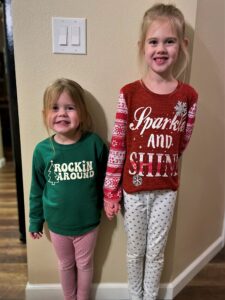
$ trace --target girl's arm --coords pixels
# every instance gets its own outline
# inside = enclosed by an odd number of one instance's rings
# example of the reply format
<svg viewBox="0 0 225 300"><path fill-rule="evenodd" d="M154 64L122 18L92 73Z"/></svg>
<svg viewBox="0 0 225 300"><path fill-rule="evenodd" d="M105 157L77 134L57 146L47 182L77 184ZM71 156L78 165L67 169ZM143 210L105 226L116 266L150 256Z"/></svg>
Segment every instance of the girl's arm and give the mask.
<svg viewBox="0 0 225 300"><path fill-rule="evenodd" d="M116 215L120 209L119 203L121 199L122 195L122 190L121 181L126 151L126 146L125 142L127 122L127 106L124 97L123 93L121 93L119 99L117 109L115 122L112 135L108 160L105 180L104 185L104 198L105 206L104 204L106 215L111 219L115 213Z"/></svg>
<svg viewBox="0 0 225 300"><path fill-rule="evenodd" d="M44 218L43 209L43 202L42 197L45 184L45 180L43 172L41 166L41 159L35 151L33 156L32 169L32 176L29 201L30 199L29 212L29 222L30 220L29 228L29 232L40 235L43 229Z"/></svg>
<svg viewBox="0 0 225 300"><path fill-rule="evenodd" d="M190 108L188 112L188 116L187 121L185 133L181 146L181 150L180 153L182 154L187 147L187 146L189 142L193 131L195 120L197 106L195 102Z"/></svg>

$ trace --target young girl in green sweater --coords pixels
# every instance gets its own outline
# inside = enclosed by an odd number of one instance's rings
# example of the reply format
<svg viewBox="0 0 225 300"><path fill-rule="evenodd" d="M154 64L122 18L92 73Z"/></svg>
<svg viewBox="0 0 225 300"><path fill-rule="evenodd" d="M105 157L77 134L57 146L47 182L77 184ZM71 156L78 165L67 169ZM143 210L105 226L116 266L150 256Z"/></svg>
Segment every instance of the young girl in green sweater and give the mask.
<svg viewBox="0 0 225 300"><path fill-rule="evenodd" d="M93 257L101 214L103 199L102 191L108 153L107 148L99 136L91 132L91 118L87 110L84 100L84 91L80 85L71 80L62 78L57 80L47 88L44 94L43 117L48 132L53 131L53 135L37 144L33 153L32 178L30 193L30 224L29 229L32 239L38 239L42 237L44 221L48 224L52 243L58 258L60 278L65 300L89 300L93 271Z"/></svg>

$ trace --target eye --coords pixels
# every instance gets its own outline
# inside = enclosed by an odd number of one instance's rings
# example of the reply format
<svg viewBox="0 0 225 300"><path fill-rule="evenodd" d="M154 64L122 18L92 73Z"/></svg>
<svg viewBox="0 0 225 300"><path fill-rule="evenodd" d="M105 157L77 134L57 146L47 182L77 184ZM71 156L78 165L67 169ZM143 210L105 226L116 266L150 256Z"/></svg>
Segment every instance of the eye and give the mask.
<svg viewBox="0 0 225 300"><path fill-rule="evenodd" d="M53 105L51 109L54 111L57 111L58 110L58 106L57 105Z"/></svg>
<svg viewBox="0 0 225 300"><path fill-rule="evenodd" d="M166 41L166 43L170 45L171 44L175 44L177 41L177 39L175 38L168 38Z"/></svg>
<svg viewBox="0 0 225 300"><path fill-rule="evenodd" d="M153 46L156 46L158 43L159 42L155 39L150 39L146 42L149 42L147 43Z"/></svg>
<svg viewBox="0 0 225 300"><path fill-rule="evenodd" d="M71 105L66 108L69 112L70 111L76 110L76 107L73 105Z"/></svg>

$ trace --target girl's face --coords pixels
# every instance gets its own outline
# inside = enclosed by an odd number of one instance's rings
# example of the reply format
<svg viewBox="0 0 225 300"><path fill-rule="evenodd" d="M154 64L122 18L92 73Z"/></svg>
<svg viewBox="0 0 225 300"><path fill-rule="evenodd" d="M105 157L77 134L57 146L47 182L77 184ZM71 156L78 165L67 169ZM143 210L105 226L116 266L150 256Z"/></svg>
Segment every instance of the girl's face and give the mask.
<svg viewBox="0 0 225 300"><path fill-rule="evenodd" d="M58 99L53 105L48 115L48 124L51 129L56 133L57 138L60 138L65 141L67 138L71 139L75 138L77 134L77 130L80 124L80 121L78 113L75 105L73 100L71 98L68 93L64 91L59 97Z"/></svg>
<svg viewBox="0 0 225 300"><path fill-rule="evenodd" d="M151 23L147 32L144 47L144 57L147 64L149 68L149 71L164 77L171 77L173 68L177 60L179 53L179 43L177 35L171 24L168 20L156 20Z"/></svg>

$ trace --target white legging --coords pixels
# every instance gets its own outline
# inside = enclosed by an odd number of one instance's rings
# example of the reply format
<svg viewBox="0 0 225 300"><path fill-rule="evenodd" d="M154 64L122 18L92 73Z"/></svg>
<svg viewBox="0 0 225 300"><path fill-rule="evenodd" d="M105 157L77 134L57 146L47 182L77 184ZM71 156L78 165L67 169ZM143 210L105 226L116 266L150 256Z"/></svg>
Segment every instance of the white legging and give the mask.
<svg viewBox="0 0 225 300"><path fill-rule="evenodd" d="M150 192L141 192L133 194L127 194L124 190L125 223L125 227L127 234L127 262L130 300L155 300L157 297L162 270L164 262L164 251L170 227L172 222L174 209L176 201L177 192L169 190L157 190Z"/></svg>

